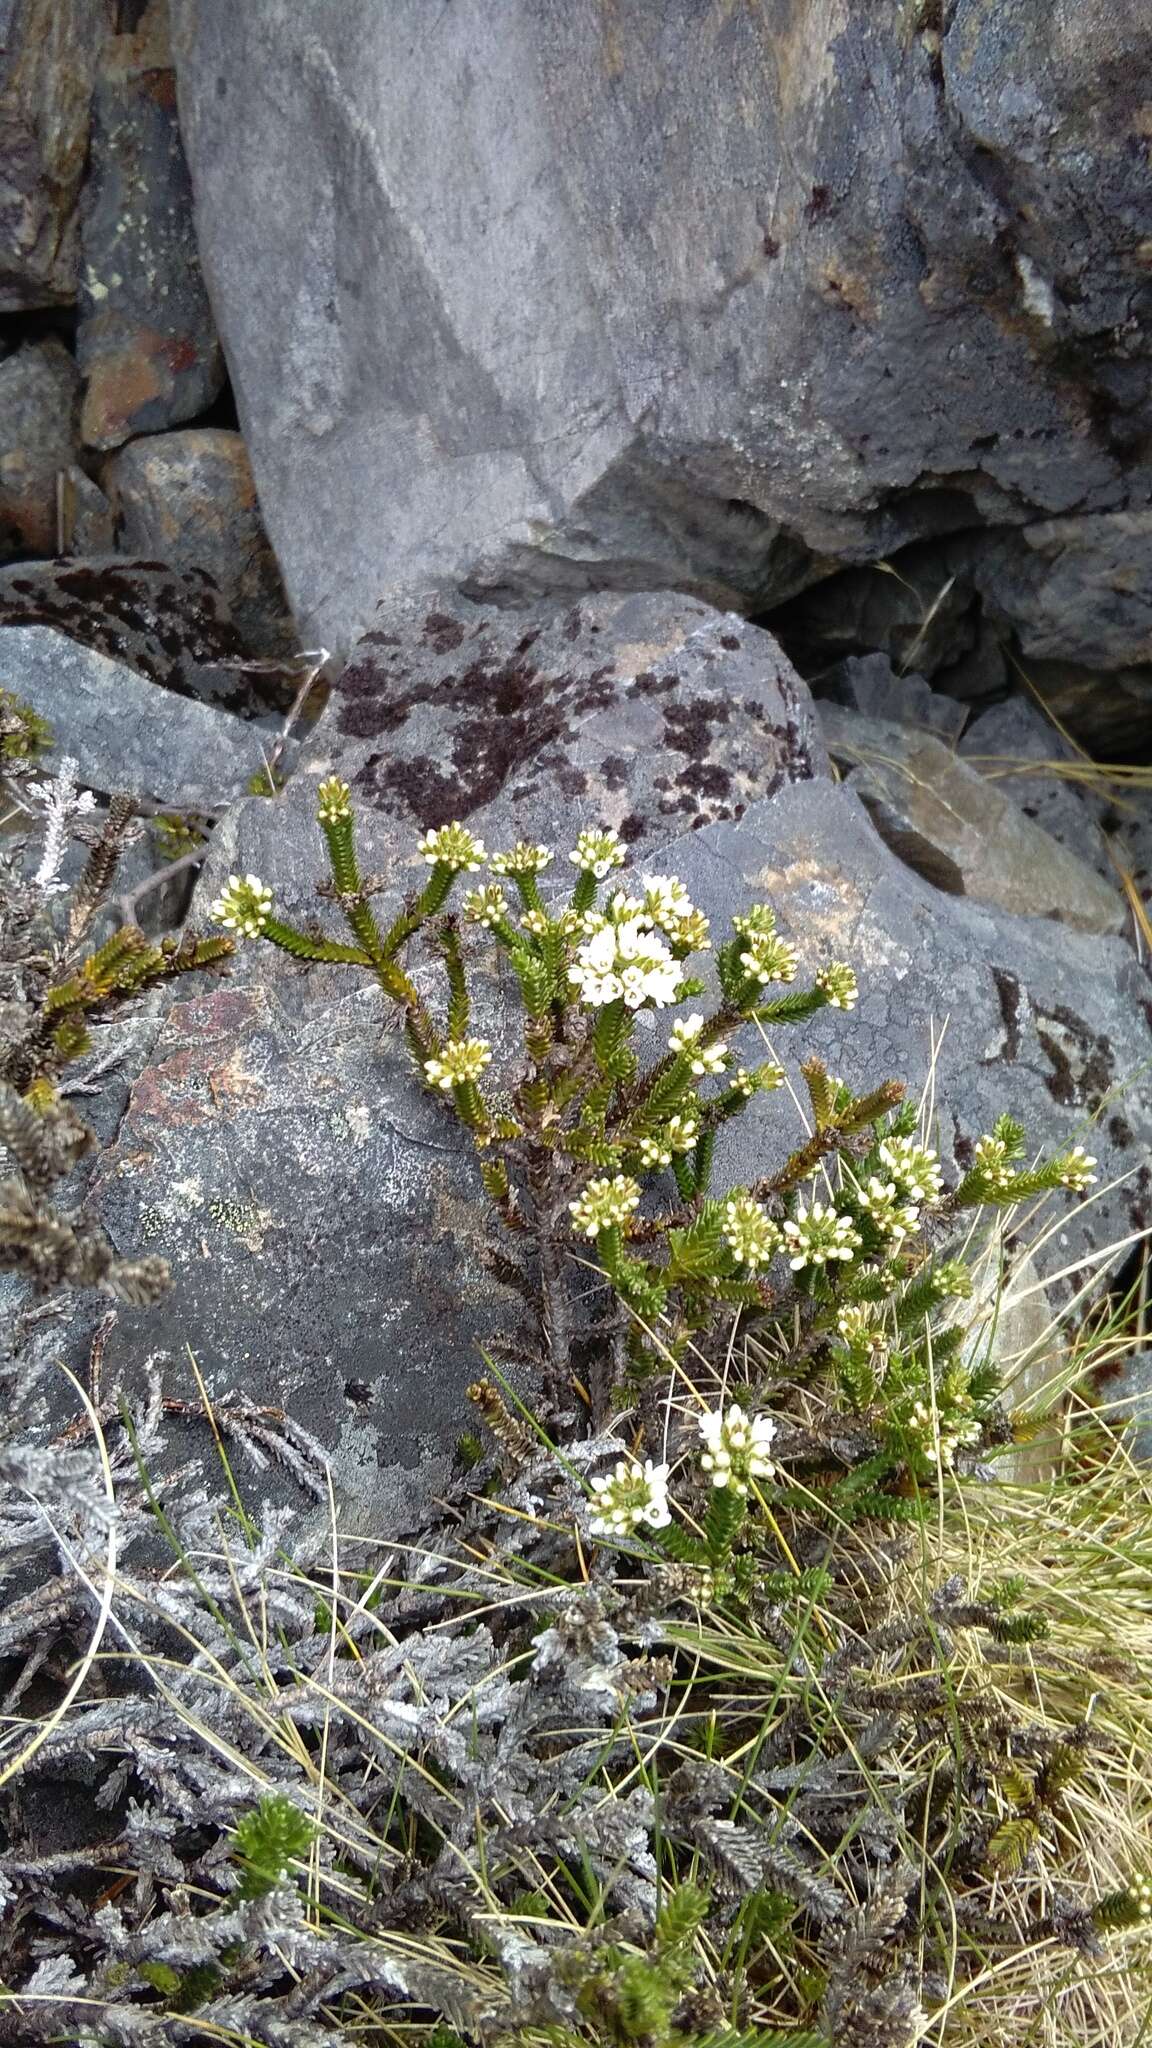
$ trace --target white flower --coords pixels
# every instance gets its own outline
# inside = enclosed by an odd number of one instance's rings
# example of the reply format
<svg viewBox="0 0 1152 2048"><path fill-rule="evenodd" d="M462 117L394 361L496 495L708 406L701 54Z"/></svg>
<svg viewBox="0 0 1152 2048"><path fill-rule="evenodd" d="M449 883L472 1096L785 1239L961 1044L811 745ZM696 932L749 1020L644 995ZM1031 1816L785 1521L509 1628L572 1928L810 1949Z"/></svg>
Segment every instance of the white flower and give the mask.
<svg viewBox="0 0 1152 2048"><path fill-rule="evenodd" d="M701 1468L709 1475L713 1488L729 1488L746 1496L751 1479L773 1477L776 1468L768 1454L776 1432L775 1421L763 1414L750 1419L740 1404L733 1402L725 1409L710 1410L697 1417L697 1426L706 1446L700 1457Z"/></svg>
<svg viewBox="0 0 1152 2048"><path fill-rule="evenodd" d="M317 786L318 815L322 824L340 822L352 817L351 792L349 784L340 778L333 776L324 779Z"/></svg>
<svg viewBox="0 0 1152 2048"><path fill-rule="evenodd" d="M548 867L554 858L553 851L545 846L520 840L512 849L492 856L490 866L495 873L503 875L536 875Z"/></svg>
<svg viewBox="0 0 1152 2048"><path fill-rule="evenodd" d="M875 1228L896 1247L919 1227L919 1211L914 1204L903 1202L895 1182L883 1182L873 1175L857 1193L858 1206L869 1216Z"/></svg>
<svg viewBox="0 0 1152 2048"><path fill-rule="evenodd" d="M869 1308L861 1304L848 1304L840 1309L837 1316L837 1332L848 1345L865 1345L874 1353L886 1350L886 1340L881 1330L874 1325Z"/></svg>
<svg viewBox="0 0 1152 2048"><path fill-rule="evenodd" d="M638 1147L640 1162L643 1167L652 1168L670 1165L672 1157L672 1149L667 1137L662 1133L659 1132L641 1137Z"/></svg>
<svg viewBox="0 0 1152 2048"><path fill-rule="evenodd" d="M615 829L600 830L585 830L578 835L575 849L569 855L569 860L584 872L590 873L599 881L603 881L612 870L624 866L627 857L626 850Z"/></svg>
<svg viewBox="0 0 1152 2048"><path fill-rule="evenodd" d="M677 1022L668 1040L669 1050L678 1055L689 1055L690 1072L697 1077L719 1074L724 1071L728 1057L728 1045L721 1040L707 1045L699 1043L705 1020L701 1014L694 1014Z"/></svg>
<svg viewBox="0 0 1152 2048"><path fill-rule="evenodd" d="M508 901L500 884L489 884L472 890L465 895L462 906L464 917L469 921L490 929L507 918L509 911Z"/></svg>
<svg viewBox="0 0 1152 2048"><path fill-rule="evenodd" d="M763 985L773 981L791 982L795 979L798 963L796 950L775 935L757 932L748 937L746 949L739 956L739 960L749 976Z"/></svg>
<svg viewBox="0 0 1152 2048"><path fill-rule="evenodd" d="M454 872L476 872L485 860L485 845L460 823L454 822L426 833L418 843L420 853L428 864L448 867Z"/></svg>
<svg viewBox="0 0 1152 2048"><path fill-rule="evenodd" d="M830 1006L849 1011L854 1007L858 999L858 987L856 977L851 967L843 963L831 963L816 973L815 986L825 997Z"/></svg>
<svg viewBox="0 0 1152 2048"><path fill-rule="evenodd" d="M703 950L709 947L709 922L705 915L692 904L682 883L674 876L653 875L644 877L645 896L643 907L654 924L663 930L672 943L686 950Z"/></svg>
<svg viewBox="0 0 1152 2048"><path fill-rule="evenodd" d="M951 1469L957 1449L978 1439L982 1428L977 1421L954 1419L946 1424L924 1400L918 1399L914 1403L905 1421L904 1427L916 1450L930 1463L942 1469Z"/></svg>
<svg viewBox="0 0 1152 2048"><path fill-rule="evenodd" d="M785 1248L792 1271L799 1271L808 1266L822 1267L832 1260L850 1260L860 1247L861 1240L849 1217L839 1215L829 1206L813 1201L810 1210L800 1203L794 1217L784 1221Z"/></svg>
<svg viewBox="0 0 1152 2048"><path fill-rule="evenodd" d="M231 875L222 893L209 907L209 916L217 923L245 938L258 938L264 930L272 909L273 891L253 873L243 877Z"/></svg>
<svg viewBox="0 0 1152 2048"><path fill-rule="evenodd" d="M590 1525L593 1533L604 1536L627 1536L643 1523L652 1528L666 1527L672 1519L668 1498L669 1466L647 1459L642 1466L633 1459L621 1459L616 1463L613 1473L591 1480L592 1510Z"/></svg>
<svg viewBox="0 0 1152 2048"><path fill-rule="evenodd" d="M682 978L680 968L644 916L627 915L618 922L606 922L579 948L575 964L568 970L569 978L586 1004L596 1008L621 999L633 1011L649 1004L659 1009L675 1002Z"/></svg>
<svg viewBox="0 0 1152 2048"><path fill-rule="evenodd" d="M687 1113L677 1113L670 1118L665 1129L666 1140L674 1152L684 1154L691 1150L697 1143L700 1133L700 1124L698 1119Z"/></svg>
<svg viewBox="0 0 1152 2048"><path fill-rule="evenodd" d="M492 1048L487 1042L477 1038L449 1041L443 1046L440 1056L425 1060L423 1070L428 1084L447 1091L460 1084L476 1081L492 1059Z"/></svg>
<svg viewBox="0 0 1152 2048"><path fill-rule="evenodd" d="M975 1149L976 1168L984 1180L994 1189L1003 1190L1009 1187L1014 1176L1008 1161L1007 1147L1003 1139L992 1135L985 1135L976 1140Z"/></svg>
<svg viewBox="0 0 1152 2048"><path fill-rule="evenodd" d="M1098 1177L1091 1169L1097 1164L1096 1158L1086 1153L1082 1146L1076 1145L1060 1162L1060 1184L1078 1192L1095 1183Z"/></svg>
<svg viewBox="0 0 1152 2048"><path fill-rule="evenodd" d="M624 1224L639 1205L640 1189L636 1181L620 1173L613 1177L601 1177L590 1182L579 1197L569 1204L569 1211L576 1231L589 1238L595 1238L602 1231Z"/></svg>
<svg viewBox="0 0 1152 2048"><path fill-rule="evenodd" d="M763 1206L747 1194L734 1194L724 1205L723 1235L737 1260L752 1271L767 1265L780 1247L781 1239L780 1231Z"/></svg>
<svg viewBox="0 0 1152 2048"><path fill-rule="evenodd" d="M907 1137L892 1136L885 1139L880 1146L879 1155L881 1162L902 1193L918 1203L934 1202L942 1192L943 1182L936 1152Z"/></svg>

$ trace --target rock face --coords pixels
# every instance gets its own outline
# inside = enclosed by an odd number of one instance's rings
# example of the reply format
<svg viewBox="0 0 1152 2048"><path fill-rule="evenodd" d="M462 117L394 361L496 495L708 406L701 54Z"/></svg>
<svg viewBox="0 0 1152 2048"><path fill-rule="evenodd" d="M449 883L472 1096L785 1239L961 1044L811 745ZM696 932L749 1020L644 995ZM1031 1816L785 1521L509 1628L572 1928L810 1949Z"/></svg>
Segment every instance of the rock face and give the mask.
<svg viewBox="0 0 1152 2048"><path fill-rule="evenodd" d="M240 794L261 767L267 735L249 723L190 698L163 691L127 667L44 626L0 627L0 671L7 687L51 723L56 743L54 758L68 754L76 760L80 783L109 794L118 793L183 809L216 810Z"/></svg>
<svg viewBox="0 0 1152 2048"><path fill-rule="evenodd" d="M912 729L893 720L860 716L830 705L822 707L821 727L831 754L847 768L849 784L863 800L885 841L909 864L946 893L971 897L1021 916L1050 917L1087 931L1116 934L1126 928L1129 916L1115 877L1103 879L1074 848L1051 837L994 781L981 776L933 733Z"/></svg>
<svg viewBox="0 0 1152 2048"><path fill-rule="evenodd" d="M188 174L182 150L162 9L153 3L137 33L108 38L93 97L91 170L84 189L81 232L83 267L76 355L86 379L81 431L87 446L102 450L116 447L134 435L173 427L203 411L223 388L224 367L200 268L193 225Z"/></svg>
<svg viewBox="0 0 1152 2048"><path fill-rule="evenodd" d="M175 569L160 561L136 561L114 556L76 561L22 563L0 573L0 625L49 625L178 693L196 696L246 715L284 708L293 690L278 674L252 673L246 648L210 576L203 570Z"/></svg>
<svg viewBox="0 0 1152 2048"><path fill-rule="evenodd" d="M1115 1094L1146 1060L1145 977L1125 944L1047 925L939 893L885 847L854 794L828 781L805 692L768 636L661 593L518 609L393 601L337 686L300 774L276 801L242 801L221 827L197 894L205 907L230 867L251 868L273 883L284 911L337 927L336 909L308 886L322 874L314 781L334 768L357 783L364 866L378 870L385 910L426 870L411 857L418 829L444 820L453 776L460 812L494 849L525 833L564 847L591 818L637 819L632 848L640 870L678 873L719 926L752 900L769 898L809 965L833 955L854 961L863 987L858 1011L778 1036L777 1053L792 1061L814 1048L859 1087L901 1074L918 1088L929 1069L933 1036L948 1022L935 1073L939 1139L950 1167L1005 1106L1027 1117L1037 1140L1084 1139L1110 1173L1139 1163L1152 1135L1147 1105ZM240 1381L250 1398L285 1405L337 1453L337 1479L346 1500L370 1504L375 1530L432 1483L466 1421L464 1394L487 1336L521 1332L520 1301L490 1265L472 1154L449 1119L416 1088L394 1025L372 987L340 968L305 968L258 944L242 949L227 983L180 993L133 1089L116 1143L102 1161L96 1206L118 1243L159 1251L174 1262L175 1289L154 1313L122 1312L105 1354L105 1380L166 1349L176 1371L189 1342L215 1395ZM713 697L741 710L728 721L700 717L694 765L723 774L712 797L695 788L693 811L660 810L670 711ZM1134 1180L1068 1220L1050 1249L1059 1265L1144 1217L1152 1176L1143 1166ZM757 1100L751 1122L733 1126L721 1171L734 1179L756 1174L794 1142L797 1129L784 1094ZM462 680L481 662L521 670L514 704L491 675L488 723L469 729ZM502 725L515 735L508 767L470 780L468 747ZM607 769L603 720L634 743ZM423 760L426 771L393 785L380 767ZM747 766L740 722L765 759L758 785ZM638 674L678 678L666 691L634 690ZM423 756L433 710L442 736L439 753Z"/></svg>
<svg viewBox="0 0 1152 2048"><path fill-rule="evenodd" d="M20 555L48 555L55 551L57 540L57 477L72 464L76 449L79 378L73 359L58 341L52 340L20 349L0 363L0 556L10 559Z"/></svg>
<svg viewBox="0 0 1152 2048"><path fill-rule="evenodd" d="M190 429L140 438L119 452L104 468L104 481L116 518L117 545L125 554L160 558L179 569L205 570L211 575L246 645L255 652L271 654L290 652L295 640L276 563L263 526L247 454L240 434L222 429Z"/></svg>
<svg viewBox="0 0 1152 2048"><path fill-rule="evenodd" d="M1152 288L1152 199L1146 175L1150 18L1143 0L1090 0L1054 11L1040 0L957 0L953 7L852 8L840 0L768 0L751 10L712 0L687 8L572 0L456 0L429 34L425 0L369 9L317 0L176 0L173 21L181 107L205 265L275 546L305 638L347 648L389 581L473 572L528 589L676 583L717 601L763 611L844 560L876 559L915 539L978 526L1076 520L1104 563L1130 560L1130 530L1116 521L1147 506L1147 317ZM1078 643L1105 629L1114 602L1095 582L1074 622Z"/></svg>
<svg viewBox="0 0 1152 2048"><path fill-rule="evenodd" d="M98 53L114 19L113 0L9 0L0 18L0 314L68 303L75 297L78 272L75 206L87 153L92 85Z"/></svg>
<svg viewBox="0 0 1152 2048"><path fill-rule="evenodd" d="M546 601L508 609L472 602L442 589L429 594L401 593L379 605L374 624L335 683L295 779L275 805L243 805L223 823L210 860L210 875L257 868L290 914L314 912L315 862L300 857L314 818L316 782L334 771L349 780L362 817L363 862L403 891L420 870L416 841L426 828L461 818L494 849L519 837L554 841L561 817L570 836L585 826L612 824L640 859L672 835L740 815L747 805L791 782L828 774L807 690L770 636L734 617L668 593L595 596L568 607Z"/></svg>

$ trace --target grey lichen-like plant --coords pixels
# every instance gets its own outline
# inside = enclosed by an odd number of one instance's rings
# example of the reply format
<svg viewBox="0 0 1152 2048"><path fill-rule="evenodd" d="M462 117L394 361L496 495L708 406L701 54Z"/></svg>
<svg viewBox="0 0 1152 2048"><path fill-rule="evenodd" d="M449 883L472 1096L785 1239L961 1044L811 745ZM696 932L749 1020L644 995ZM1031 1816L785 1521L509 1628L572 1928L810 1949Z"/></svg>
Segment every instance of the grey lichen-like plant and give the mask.
<svg viewBox="0 0 1152 2048"><path fill-rule="evenodd" d="M810 1102L811 1134L771 1174L718 1196L709 1191L717 1133L757 1095L781 1088L785 1073L772 1059L742 1065L734 1041L750 1027L800 1025L827 1007L850 1012L858 997L851 967L829 961L801 988L798 955L765 903L737 913L715 957L718 1000L678 1014L655 1061L642 1062L635 1024L705 995L692 958L712 948L708 921L673 875L645 874L635 894L615 884L627 852L615 831L582 831L568 857L575 883L546 901L543 879L556 857L550 848L522 842L493 856L462 823L427 832L419 846L431 875L383 929L357 860L350 787L332 777L318 787L318 817L351 943L318 937L284 921L260 878L232 876L211 913L236 938L266 940L299 959L365 968L399 1010L420 1078L473 1134L483 1186L507 1229L534 1250L546 1363L555 1406L568 1398L577 1344L586 1343L595 1424L621 1387L684 1357L732 1309L788 1336L794 1359L834 1351L852 1395L865 1410L881 1384L902 1460L920 1471L978 1436L981 1394L940 1333L928 1366L919 1335L900 1357L879 1330L887 1304L906 1328L965 1286L958 1269L937 1256L960 1210L1088 1183L1093 1162L1079 1147L1025 1170L1023 1130L1007 1116L977 1145L972 1170L950 1191L895 1079L856 1095L812 1056L800 1063ZM502 1089L493 1084L494 1046L475 1032L463 933L488 933L510 968L520 1001L522 1058ZM588 1331L575 1323L572 1284L592 1257L609 1282L618 1310ZM430 942L444 964L447 1000L438 1018L421 995L409 962L417 941ZM669 1172L676 1192L671 1205L645 1198Z"/></svg>

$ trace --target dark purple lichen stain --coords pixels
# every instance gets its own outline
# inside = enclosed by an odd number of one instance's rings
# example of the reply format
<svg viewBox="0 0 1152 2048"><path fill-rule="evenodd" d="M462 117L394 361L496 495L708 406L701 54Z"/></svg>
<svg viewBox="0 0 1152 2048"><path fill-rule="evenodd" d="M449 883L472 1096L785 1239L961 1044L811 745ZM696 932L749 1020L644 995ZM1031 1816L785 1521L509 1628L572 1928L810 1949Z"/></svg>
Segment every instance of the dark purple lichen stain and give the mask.
<svg viewBox="0 0 1152 2048"><path fill-rule="evenodd" d="M432 610L418 622L413 654L377 633L369 637L334 687L338 731L353 739L383 742L351 777L358 794L373 807L429 828L472 815L504 792L521 801L549 788L568 798L626 790L634 773L641 790L656 787L659 814L683 829L741 816L748 795L771 796L784 780L808 779L814 772L795 693L775 674L789 716L782 722L759 698L691 688L690 674L663 668L618 678L613 662L582 666L578 653L557 655L557 638L571 643L592 630L576 607L551 633L551 652L543 625L525 629L506 653L499 643L509 627L477 647L479 632L446 611ZM596 770L593 759L580 760L581 726L612 706L620 709L620 740ZM646 710L638 738L628 699L656 700L657 730L649 734ZM671 774L653 777L653 757L667 759Z"/></svg>
<svg viewBox="0 0 1152 2048"><path fill-rule="evenodd" d="M235 668L206 680L195 676L195 670L242 663L248 650L226 609L214 579L203 569L178 570L159 561L97 558L89 562L26 563L0 573L0 625L51 627L179 694L242 710L284 707L292 692L284 678Z"/></svg>

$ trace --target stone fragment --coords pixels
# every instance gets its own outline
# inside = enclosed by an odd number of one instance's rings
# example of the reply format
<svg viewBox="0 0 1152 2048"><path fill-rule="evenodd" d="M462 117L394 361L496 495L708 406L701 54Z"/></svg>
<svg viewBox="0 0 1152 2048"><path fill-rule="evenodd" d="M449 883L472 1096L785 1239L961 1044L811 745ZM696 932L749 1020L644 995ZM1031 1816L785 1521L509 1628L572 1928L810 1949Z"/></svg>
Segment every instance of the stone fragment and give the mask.
<svg viewBox="0 0 1152 2048"><path fill-rule="evenodd" d="M820 677L821 696L871 717L893 720L910 727L932 731L946 741L957 741L968 721L968 711L954 699L932 688L920 674L898 672L887 655L876 653L848 658Z"/></svg>
<svg viewBox="0 0 1152 2048"><path fill-rule="evenodd" d="M1054 839L1024 813L998 783L983 777L932 734L827 705L821 707L821 725L831 754L850 769L849 781L865 803L886 843L938 889L997 906L1018 916L1050 917L1089 932L1114 933L1125 929L1128 915L1118 887L1102 879L1077 853Z"/></svg>
<svg viewBox="0 0 1152 2048"><path fill-rule="evenodd" d="M122 792L150 803L217 811L241 793L262 765L268 738L258 727L192 699L164 691L125 666L45 626L0 627L0 683L50 722L56 743L48 767L63 754L75 758L81 783L109 794Z"/></svg>
<svg viewBox="0 0 1152 2048"><path fill-rule="evenodd" d="M80 430L85 444L99 450L115 448L136 434L173 427L205 410L224 387L224 365L201 272L192 217L191 194L177 120L174 80L154 6L151 23L135 34L109 38L93 94L91 164L82 207L82 274L77 354L86 382Z"/></svg>
<svg viewBox="0 0 1152 2048"><path fill-rule="evenodd" d="M222 429L189 429L138 439L119 451L104 468L103 479L114 509L118 545L124 554L158 558L177 568L206 570L212 577L240 634L253 653L288 653L296 641L275 560L265 533L243 439L238 433Z"/></svg>
<svg viewBox="0 0 1152 2048"><path fill-rule="evenodd" d="M174 569L159 561L134 561L116 556L86 560L21 564L0 573L0 624L51 626L121 662L170 690L224 706L245 717L282 711L291 700L296 685L277 667L267 671L253 664L213 582L205 571Z"/></svg>
<svg viewBox="0 0 1152 2048"><path fill-rule="evenodd" d="M1128 781L1093 769L1032 700L1018 695L990 708L972 723L959 750L981 774L997 782L1030 819L1096 869L1114 887L1118 862L1129 870L1146 903L1152 899L1152 793L1137 780Z"/></svg>
<svg viewBox="0 0 1152 2048"><path fill-rule="evenodd" d="M311 834L317 782L334 772L349 780L359 810L363 866L386 875L393 892L413 886L422 869L415 843L424 830L460 818L494 851L522 837L555 845L561 826L570 844L582 826L614 825L640 860L671 834L740 816L745 807L793 780L828 774L807 690L768 633L671 592L597 595L570 607L549 601L513 608L482 604L442 591L391 596L336 682L292 783L274 805L257 798L223 820L214 842L204 890L234 869L261 873L291 916L315 910L316 860L299 858Z"/></svg>
<svg viewBox="0 0 1152 2048"><path fill-rule="evenodd" d="M115 544L115 523L111 507L103 491L78 465L71 465L62 475L62 555L78 558L98 558L112 554Z"/></svg>
<svg viewBox="0 0 1152 2048"><path fill-rule="evenodd" d="M80 379L74 361L59 341L51 339L19 349L0 362L0 558L53 555L57 546L59 475L73 463L76 450L76 422Z"/></svg>
<svg viewBox="0 0 1152 2048"><path fill-rule="evenodd" d="M0 314L70 303L75 298L78 280L76 204L88 148L90 105L98 52L113 22L113 0L9 0L0 19Z"/></svg>
<svg viewBox="0 0 1152 2048"><path fill-rule="evenodd" d="M428 0L346 10L315 0L174 0L174 46L202 251L271 535L304 640L346 650L388 583L475 574L506 590L668 583L763 614L842 562L885 559L917 540L1147 506L1152 212L1144 98L1152 41L1147 0L1087 0L1055 11L1042 0L959 0L950 8L828 7L827 0L700 1L692 6L456 0L427 32ZM1115 611L1106 569L1067 626L1080 642Z"/></svg>

